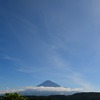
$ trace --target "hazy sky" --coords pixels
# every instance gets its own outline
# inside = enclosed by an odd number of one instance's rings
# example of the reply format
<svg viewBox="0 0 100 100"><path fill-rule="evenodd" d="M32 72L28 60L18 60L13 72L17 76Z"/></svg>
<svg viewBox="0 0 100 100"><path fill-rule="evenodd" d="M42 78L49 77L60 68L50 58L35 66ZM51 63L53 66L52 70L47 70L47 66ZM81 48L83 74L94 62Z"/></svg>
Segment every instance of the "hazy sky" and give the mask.
<svg viewBox="0 0 100 100"><path fill-rule="evenodd" d="M87 90L100 91L100 0L0 0L0 89L28 86L33 86L37 85L46 80L50 80L67 87L83 88Z"/></svg>

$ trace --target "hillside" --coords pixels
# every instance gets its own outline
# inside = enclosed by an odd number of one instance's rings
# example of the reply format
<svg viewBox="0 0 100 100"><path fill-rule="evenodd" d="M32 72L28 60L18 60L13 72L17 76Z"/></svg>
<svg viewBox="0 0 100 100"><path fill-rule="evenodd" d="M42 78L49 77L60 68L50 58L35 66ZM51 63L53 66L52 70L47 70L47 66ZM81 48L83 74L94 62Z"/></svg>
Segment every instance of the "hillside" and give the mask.
<svg viewBox="0 0 100 100"><path fill-rule="evenodd" d="M88 93L87 92L85 93L85 92L84 93L76 93L77 94L69 95L69 96L65 96L65 95L51 95L51 96L24 96L26 98L26 100L100 100L100 93L97 93L97 92L90 92ZM2 98L1 96L0 98ZM2 99L0 99L0 100L2 100Z"/></svg>
<svg viewBox="0 0 100 100"><path fill-rule="evenodd" d="M47 96L27 96L28 100L100 100L100 93L95 92L92 92L88 93L78 93L71 95L67 96L63 95L59 95Z"/></svg>

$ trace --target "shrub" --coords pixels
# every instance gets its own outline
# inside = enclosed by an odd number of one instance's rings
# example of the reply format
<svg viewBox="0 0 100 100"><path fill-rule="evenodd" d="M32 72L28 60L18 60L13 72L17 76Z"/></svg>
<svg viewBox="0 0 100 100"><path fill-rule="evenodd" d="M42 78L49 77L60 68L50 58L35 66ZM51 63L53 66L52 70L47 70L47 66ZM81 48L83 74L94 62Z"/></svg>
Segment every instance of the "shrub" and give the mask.
<svg viewBox="0 0 100 100"><path fill-rule="evenodd" d="M2 100L27 100L19 94L17 93L6 93L2 98Z"/></svg>

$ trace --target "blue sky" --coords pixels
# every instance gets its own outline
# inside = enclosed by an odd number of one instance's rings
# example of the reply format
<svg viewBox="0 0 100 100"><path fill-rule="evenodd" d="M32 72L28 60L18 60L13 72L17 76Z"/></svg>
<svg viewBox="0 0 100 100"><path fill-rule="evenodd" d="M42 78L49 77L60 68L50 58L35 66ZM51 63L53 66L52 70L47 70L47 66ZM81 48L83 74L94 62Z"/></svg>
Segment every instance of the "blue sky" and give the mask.
<svg viewBox="0 0 100 100"><path fill-rule="evenodd" d="M100 21L100 6L99 8L100 1L98 0L42 0L0 0L0 89L13 88L21 87L26 86L33 86L37 85L46 80L51 80L63 86L69 87L82 88L86 90L98 91L100 90L99 86L100 82L99 77L100 79Z"/></svg>

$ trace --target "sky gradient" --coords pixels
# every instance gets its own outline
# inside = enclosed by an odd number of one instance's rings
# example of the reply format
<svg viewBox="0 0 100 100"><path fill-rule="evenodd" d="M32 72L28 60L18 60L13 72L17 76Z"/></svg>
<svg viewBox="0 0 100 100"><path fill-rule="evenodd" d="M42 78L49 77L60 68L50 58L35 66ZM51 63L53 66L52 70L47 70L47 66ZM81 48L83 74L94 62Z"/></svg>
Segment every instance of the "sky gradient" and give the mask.
<svg viewBox="0 0 100 100"><path fill-rule="evenodd" d="M15 88L26 86L35 86L46 80L50 80L55 82L61 85L66 87L83 88L88 91L100 91L100 79L99 81L100 75L100 5L99 7L100 1L98 0L0 0L0 89Z"/></svg>

